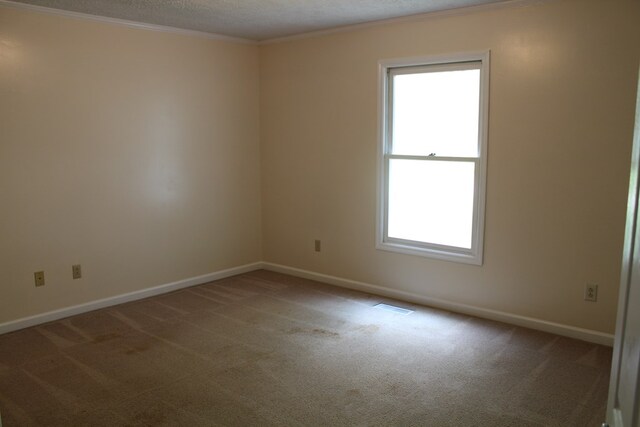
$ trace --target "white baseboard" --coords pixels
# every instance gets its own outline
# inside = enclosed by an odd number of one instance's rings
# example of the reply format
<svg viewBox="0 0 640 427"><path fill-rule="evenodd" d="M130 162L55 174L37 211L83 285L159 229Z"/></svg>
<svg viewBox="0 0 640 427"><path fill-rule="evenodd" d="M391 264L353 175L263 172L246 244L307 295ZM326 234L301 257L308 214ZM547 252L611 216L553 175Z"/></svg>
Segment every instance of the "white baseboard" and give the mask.
<svg viewBox="0 0 640 427"><path fill-rule="evenodd" d="M0 324L0 334L2 334L37 325L111 306L142 299L166 293L181 289L206 283L263 268L263 263L256 262L211 273L166 284L115 296L57 310L15 320Z"/></svg>
<svg viewBox="0 0 640 427"><path fill-rule="evenodd" d="M178 281L90 302L15 320L0 324L0 334L6 333L111 306L146 298L205 283L264 268L268 270L314 280L342 287L405 301L416 303L474 316L494 320L599 344L613 346L614 335L556 323L500 311L483 308L424 296L408 292L291 267L267 262L256 262Z"/></svg>
<svg viewBox="0 0 640 427"><path fill-rule="evenodd" d="M561 324L500 311L463 304L424 296L404 291L392 289L380 286L300 269L272 263L265 262L262 266L264 269L318 281L338 286L396 299L415 303L469 315L498 321L537 330L608 346L613 346L614 335Z"/></svg>

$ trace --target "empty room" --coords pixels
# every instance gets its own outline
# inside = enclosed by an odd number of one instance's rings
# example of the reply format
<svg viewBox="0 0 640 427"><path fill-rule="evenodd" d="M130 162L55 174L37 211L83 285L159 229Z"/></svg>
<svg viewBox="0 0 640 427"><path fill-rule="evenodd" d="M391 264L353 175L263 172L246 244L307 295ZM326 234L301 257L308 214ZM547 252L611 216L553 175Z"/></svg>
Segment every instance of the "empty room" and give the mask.
<svg viewBox="0 0 640 427"><path fill-rule="evenodd" d="M0 426L476 426L639 427L640 244L635 245L640 155L640 121L636 111L640 49L640 0L236 0L21 0L0 0Z"/></svg>

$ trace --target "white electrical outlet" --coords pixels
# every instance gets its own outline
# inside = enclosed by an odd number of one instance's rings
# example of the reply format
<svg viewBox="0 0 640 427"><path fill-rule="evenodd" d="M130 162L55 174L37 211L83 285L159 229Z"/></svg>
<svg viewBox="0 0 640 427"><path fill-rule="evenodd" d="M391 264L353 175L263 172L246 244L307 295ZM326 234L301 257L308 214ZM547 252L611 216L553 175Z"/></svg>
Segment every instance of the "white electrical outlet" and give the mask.
<svg viewBox="0 0 640 427"><path fill-rule="evenodd" d="M81 265L79 264L75 264L77 265L72 265L72 278L75 279L80 279L82 276Z"/></svg>
<svg viewBox="0 0 640 427"><path fill-rule="evenodd" d="M34 273L35 285L37 287L44 286L45 284L45 282L44 271L39 271Z"/></svg>
<svg viewBox="0 0 640 427"><path fill-rule="evenodd" d="M597 301L598 289L598 285L594 284L586 284L585 289L584 300L587 301L595 302Z"/></svg>

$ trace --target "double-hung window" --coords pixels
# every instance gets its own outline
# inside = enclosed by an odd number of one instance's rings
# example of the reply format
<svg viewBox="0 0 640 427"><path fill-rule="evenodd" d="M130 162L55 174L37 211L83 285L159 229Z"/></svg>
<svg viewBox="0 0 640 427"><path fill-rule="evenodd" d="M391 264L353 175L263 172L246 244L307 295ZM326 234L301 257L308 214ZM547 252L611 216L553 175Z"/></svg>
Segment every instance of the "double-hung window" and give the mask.
<svg viewBox="0 0 640 427"><path fill-rule="evenodd" d="M445 57L380 62L381 95L380 108L381 137L379 161L379 201L377 247L382 249L474 264L482 264L486 170L486 157L488 109L489 52Z"/></svg>

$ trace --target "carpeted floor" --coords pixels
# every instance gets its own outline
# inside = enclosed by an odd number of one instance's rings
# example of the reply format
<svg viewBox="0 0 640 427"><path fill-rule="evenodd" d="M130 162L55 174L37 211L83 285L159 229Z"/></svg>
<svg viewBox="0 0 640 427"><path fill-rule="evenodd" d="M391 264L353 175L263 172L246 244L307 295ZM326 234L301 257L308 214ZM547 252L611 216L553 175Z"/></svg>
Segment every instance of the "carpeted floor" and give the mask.
<svg viewBox="0 0 640 427"><path fill-rule="evenodd" d="M508 325L405 303L395 303L416 311L406 316L374 307L379 302L394 303L387 299L266 271L258 271L181 291L86 314L0 336L0 404L3 426L181 426L248 425L312 426L316 425L459 426L599 426L604 419L611 354L610 348Z"/></svg>

